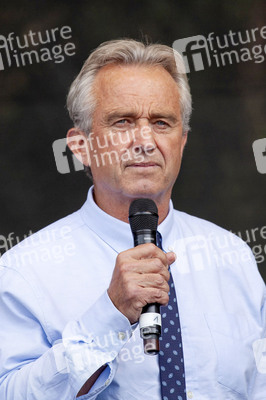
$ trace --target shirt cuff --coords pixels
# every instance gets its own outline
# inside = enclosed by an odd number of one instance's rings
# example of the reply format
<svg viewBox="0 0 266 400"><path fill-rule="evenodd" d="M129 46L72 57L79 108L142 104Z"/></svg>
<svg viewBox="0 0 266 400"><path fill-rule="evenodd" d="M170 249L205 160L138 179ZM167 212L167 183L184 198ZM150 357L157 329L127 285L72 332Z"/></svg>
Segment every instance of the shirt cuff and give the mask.
<svg viewBox="0 0 266 400"><path fill-rule="evenodd" d="M81 329L89 334L90 339L92 339L97 347L109 351L113 351L120 350L122 347L132 335L132 328L128 319L115 307L106 290L101 297L94 304L80 319Z"/></svg>
<svg viewBox="0 0 266 400"><path fill-rule="evenodd" d="M107 364L107 367L99 377L87 395L82 396L81 399L91 398L102 391L110 384L114 377L117 366L116 365L115 359L122 348L130 338L137 324L131 325L129 320L115 307L106 291L77 321L73 321L68 324L63 333L63 341L65 348L66 357L70 371L71 383L78 392L89 377L103 365Z"/></svg>

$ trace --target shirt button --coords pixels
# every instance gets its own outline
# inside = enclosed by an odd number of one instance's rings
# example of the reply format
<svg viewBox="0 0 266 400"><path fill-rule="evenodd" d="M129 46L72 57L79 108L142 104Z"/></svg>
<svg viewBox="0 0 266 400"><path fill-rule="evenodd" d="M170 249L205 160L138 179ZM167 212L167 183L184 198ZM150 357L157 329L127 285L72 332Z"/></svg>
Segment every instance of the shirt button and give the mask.
<svg viewBox="0 0 266 400"><path fill-rule="evenodd" d="M188 391L187 393L187 397L190 399L194 398L193 397L193 392L192 391Z"/></svg>
<svg viewBox="0 0 266 400"><path fill-rule="evenodd" d="M122 341L125 340L126 336L127 335L123 332L118 332L118 339Z"/></svg>
<svg viewBox="0 0 266 400"><path fill-rule="evenodd" d="M105 383L105 386L108 386L110 382L110 379L107 379Z"/></svg>

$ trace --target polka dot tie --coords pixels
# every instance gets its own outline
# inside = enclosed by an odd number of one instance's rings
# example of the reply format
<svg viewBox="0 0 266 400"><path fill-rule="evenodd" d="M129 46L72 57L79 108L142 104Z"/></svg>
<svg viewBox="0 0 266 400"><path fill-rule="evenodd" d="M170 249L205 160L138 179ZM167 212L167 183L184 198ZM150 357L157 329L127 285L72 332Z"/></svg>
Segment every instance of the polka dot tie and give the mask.
<svg viewBox="0 0 266 400"><path fill-rule="evenodd" d="M171 271L170 272L170 279L168 283L170 288L169 297L169 302L167 306L161 306L162 326L162 333L160 339L160 346L159 359L161 386L162 400L186 400L186 395L184 365L181 331L176 294ZM157 231L157 246L162 249L162 239L161 234Z"/></svg>

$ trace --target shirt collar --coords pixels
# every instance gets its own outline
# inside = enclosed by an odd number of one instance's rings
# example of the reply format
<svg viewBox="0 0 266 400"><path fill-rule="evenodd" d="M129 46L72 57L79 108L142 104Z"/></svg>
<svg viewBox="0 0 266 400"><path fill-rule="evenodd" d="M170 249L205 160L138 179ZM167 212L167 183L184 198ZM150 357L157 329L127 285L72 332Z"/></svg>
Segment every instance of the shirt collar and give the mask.
<svg viewBox="0 0 266 400"><path fill-rule="evenodd" d="M111 216L98 207L93 198L93 185L89 190L86 202L85 202L80 211L83 219L85 223L92 231L117 252L119 253L128 249L134 246L133 242L133 238L129 223L124 222ZM174 226L173 209L172 201L170 199L169 206L169 211L167 216L162 223L158 226L158 230L161 234L163 239L163 243L167 242Z"/></svg>

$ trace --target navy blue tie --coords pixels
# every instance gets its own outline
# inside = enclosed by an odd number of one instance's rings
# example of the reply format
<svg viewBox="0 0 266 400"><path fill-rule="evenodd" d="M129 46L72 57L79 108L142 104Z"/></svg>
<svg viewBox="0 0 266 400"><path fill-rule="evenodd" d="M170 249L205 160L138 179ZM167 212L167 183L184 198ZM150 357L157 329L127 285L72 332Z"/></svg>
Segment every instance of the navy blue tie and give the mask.
<svg viewBox="0 0 266 400"><path fill-rule="evenodd" d="M186 400L186 393L184 363L182 343L181 330L178 309L176 294L172 275L170 269L170 276L169 285L170 289L169 296L169 302L167 306L161 306L162 326L162 334L160 338L160 346L159 359L161 386L162 400ZM157 246L163 250L161 233L157 232Z"/></svg>

